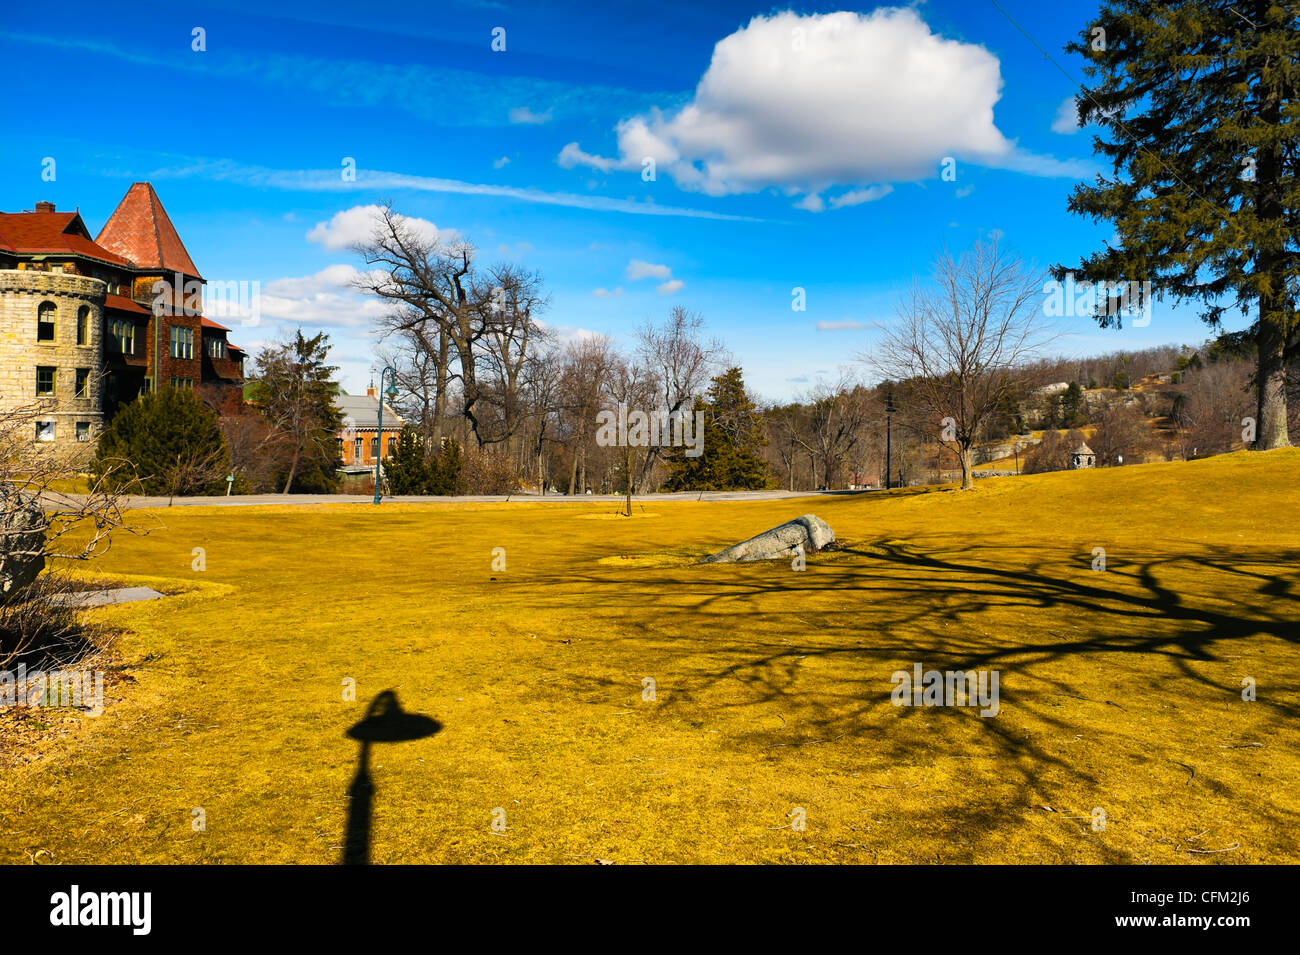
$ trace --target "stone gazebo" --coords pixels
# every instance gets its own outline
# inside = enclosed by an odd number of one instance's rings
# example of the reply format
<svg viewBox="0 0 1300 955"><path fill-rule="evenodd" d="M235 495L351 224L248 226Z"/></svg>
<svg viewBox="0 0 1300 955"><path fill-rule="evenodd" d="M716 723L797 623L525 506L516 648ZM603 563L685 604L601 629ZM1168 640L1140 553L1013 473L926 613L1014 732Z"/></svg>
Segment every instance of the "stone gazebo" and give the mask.
<svg viewBox="0 0 1300 955"><path fill-rule="evenodd" d="M1072 451L1071 460L1071 469L1078 469L1091 468L1095 467L1095 454L1089 446L1085 442L1081 442L1079 446Z"/></svg>

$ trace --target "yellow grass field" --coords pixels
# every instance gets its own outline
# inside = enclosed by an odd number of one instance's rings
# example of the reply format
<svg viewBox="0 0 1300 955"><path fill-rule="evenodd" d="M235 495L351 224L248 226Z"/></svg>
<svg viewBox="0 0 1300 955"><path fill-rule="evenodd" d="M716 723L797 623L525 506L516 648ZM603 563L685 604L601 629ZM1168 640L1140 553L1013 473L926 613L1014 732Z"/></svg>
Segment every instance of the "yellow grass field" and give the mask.
<svg viewBox="0 0 1300 955"><path fill-rule="evenodd" d="M436 718L442 731L417 740L372 746L374 863L487 862L1275 863L1300 861L1300 449L1179 463L982 481L975 492L909 490L797 501L648 503L631 519L614 519L610 503L349 505L174 509L136 515L160 526L144 537L119 536L97 572L183 594L162 601L90 611L93 621L119 630L103 716L43 710L7 725L0 777L0 862L339 862L358 744L344 734L379 692L394 689L404 709ZM829 522L846 549L810 557L803 573L782 562L699 566L693 558L811 510ZM985 719L973 708L893 706L891 674L917 665L940 670L998 670L1002 710ZM506 570L491 569L496 547L506 548ZM1257 700L1242 700L1244 679L1255 681ZM1105 548L1106 570L1092 570L1096 547ZM203 548L207 570L193 571L194 548ZM356 680L356 701L344 700L345 680Z"/></svg>

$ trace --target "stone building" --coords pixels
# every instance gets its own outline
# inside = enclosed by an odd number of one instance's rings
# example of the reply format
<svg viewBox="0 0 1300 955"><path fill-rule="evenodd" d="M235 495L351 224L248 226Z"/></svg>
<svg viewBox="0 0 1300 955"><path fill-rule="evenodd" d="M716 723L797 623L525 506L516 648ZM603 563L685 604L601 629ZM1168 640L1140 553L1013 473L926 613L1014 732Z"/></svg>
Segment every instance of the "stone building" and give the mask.
<svg viewBox="0 0 1300 955"><path fill-rule="evenodd" d="M1091 468L1095 467L1095 454L1086 442L1082 442L1072 453L1071 460L1071 469L1078 469Z"/></svg>
<svg viewBox="0 0 1300 955"><path fill-rule="evenodd" d="M58 212L52 203L39 202L32 212L0 213L0 410L38 408L33 441L58 443L93 441L118 406L162 385L196 389L210 406L230 414L242 401L244 352L227 340L228 329L202 316L203 282L151 184L134 183L94 240L78 212Z"/></svg>

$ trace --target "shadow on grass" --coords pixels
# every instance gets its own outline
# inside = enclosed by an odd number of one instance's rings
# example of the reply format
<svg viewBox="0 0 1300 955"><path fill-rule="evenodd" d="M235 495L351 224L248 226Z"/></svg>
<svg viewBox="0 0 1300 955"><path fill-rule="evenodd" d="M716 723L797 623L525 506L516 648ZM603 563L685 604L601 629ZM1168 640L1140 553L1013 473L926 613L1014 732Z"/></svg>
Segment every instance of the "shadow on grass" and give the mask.
<svg viewBox="0 0 1300 955"><path fill-rule="evenodd" d="M710 714L730 710L738 715L723 744L753 760L781 762L808 745L854 745L875 766L924 767L954 759L994 759L998 781L1026 794L1042 791L1044 778L1063 780L1078 794L1101 787L1101 776L1062 742L1086 733L1123 735L1181 709L1178 725L1202 736L1215 732L1221 707L1241 698L1240 678L1200 664L1232 664L1240 644L1255 637L1300 644L1300 574L1296 551L1236 551L1188 541L1174 553L1113 556L1106 571L1093 572L1087 551L1066 557L1038 548L994 544L918 546L885 540L853 544L799 574L786 561L645 570L635 576L602 566L576 578L584 593L583 608L650 673L673 674L659 713L697 727L714 722ZM972 709L893 707L891 674L916 662L942 670L1003 670L1003 718L979 719ZM1147 750L1164 750L1164 742L1135 738L1098 764L1152 774L1181 786L1187 773L1212 793L1228 787L1206 764L1198 772L1165 751L1155 767ZM1024 800L948 793L944 819L962 818L971 840L996 840ZM617 673L585 672L571 663L564 668L581 695L594 702L628 691ZM1283 726L1300 715L1294 698L1277 688L1252 704ZM554 577L555 588L536 587L540 603L571 601L572 576Z"/></svg>
<svg viewBox="0 0 1300 955"><path fill-rule="evenodd" d="M442 726L438 721L426 716L403 711L394 691L386 690L377 695L371 703L364 718L349 729L346 735L361 742L357 770L349 789L349 803L342 859L342 865L369 865L374 786L369 767L370 748L373 743L409 741L429 737L440 731Z"/></svg>

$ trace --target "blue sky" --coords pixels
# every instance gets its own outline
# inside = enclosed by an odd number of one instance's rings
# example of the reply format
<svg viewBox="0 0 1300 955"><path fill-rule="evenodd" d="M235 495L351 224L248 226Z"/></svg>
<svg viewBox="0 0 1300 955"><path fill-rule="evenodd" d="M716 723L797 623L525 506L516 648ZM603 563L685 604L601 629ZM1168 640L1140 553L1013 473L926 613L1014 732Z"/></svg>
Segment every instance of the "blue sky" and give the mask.
<svg viewBox="0 0 1300 955"><path fill-rule="evenodd" d="M206 279L262 283L262 321L231 336L251 349L293 326L330 332L346 389L363 390L375 363L371 330L376 309L341 285L359 263L342 245L380 198L452 237L470 238L487 260L509 259L543 272L552 303L544 320L565 337L598 332L629 345L634 328L680 304L699 312L744 368L751 388L769 399L793 396L871 347L873 322L890 320L895 299L944 244L957 251L989 231L1038 266L1077 261L1112 233L1065 211L1072 185L1099 170L1089 134L1057 122L1073 84L1034 44L1076 77L1080 66L1061 49L1097 12L1096 2L931 2L898 7L677 2L589 4L541 2L295 3L131 4L128 13L103 4L21 5L6 10L0 53L17 84L0 149L0 209L18 212L43 199L80 211L94 234L133 180L151 180ZM1065 319L1057 351L1081 355L1207 337L1193 307L1157 302L1148 326L1103 331L1085 317ZM795 287L805 289L807 311L791 310ZM940 178L945 156L955 160L956 179ZM41 179L45 157L55 159L55 181ZM356 160L355 182L340 174L346 157ZM193 50L195 27L204 30L205 51ZM491 48L497 28L504 31L504 51Z"/></svg>

